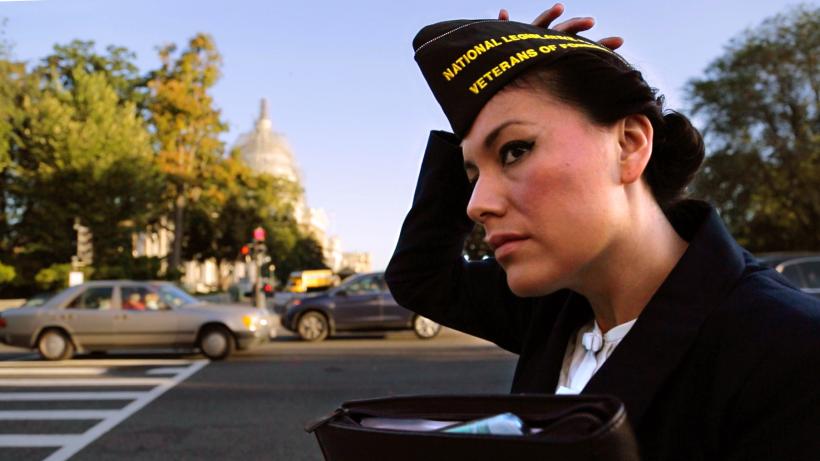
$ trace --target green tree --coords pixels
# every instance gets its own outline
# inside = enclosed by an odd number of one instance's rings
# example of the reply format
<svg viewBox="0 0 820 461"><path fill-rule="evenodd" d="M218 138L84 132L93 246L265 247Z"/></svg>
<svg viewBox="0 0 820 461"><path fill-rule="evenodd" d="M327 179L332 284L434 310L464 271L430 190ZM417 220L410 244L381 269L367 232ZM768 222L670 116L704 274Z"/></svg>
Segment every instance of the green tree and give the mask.
<svg viewBox="0 0 820 461"><path fill-rule="evenodd" d="M12 281L15 278L16 274L14 267L4 264L0 261L0 284L5 284Z"/></svg>
<svg viewBox="0 0 820 461"><path fill-rule="evenodd" d="M284 179L256 173L246 166L239 157L239 152L233 151L229 156L212 164L197 201L191 204L186 215L187 234L183 241L182 253L185 259L201 261L212 258L219 264L224 261L234 261L239 257L241 247L249 242L254 228L263 227L267 232L266 244L275 264L293 250L301 234L292 217L292 206L301 192L297 185Z"/></svg>
<svg viewBox="0 0 820 461"><path fill-rule="evenodd" d="M167 45L159 51L162 67L150 75L148 86L151 91L147 105L154 134L159 165L168 178L167 196L169 200L173 218L174 236L169 265L172 269L180 267L183 254L183 242L190 229L186 225L185 212L190 203L197 201L202 192L203 184L212 165L218 161L224 147L218 136L227 129L209 93L219 76L220 56L212 38L205 34L198 34L189 41L188 48L175 57L176 45Z"/></svg>
<svg viewBox="0 0 820 461"><path fill-rule="evenodd" d="M711 151L692 192L715 203L732 232L741 244L753 251L820 249L820 233L816 230L820 217L820 114L818 110L820 99L820 7L804 5L766 20L758 27L745 32L731 41L724 54L708 66L703 77L691 81L687 88L693 111L703 122L705 139Z"/></svg>
<svg viewBox="0 0 820 461"><path fill-rule="evenodd" d="M278 280L283 281L287 281L290 273L298 270L321 269L326 269L327 267L324 261L322 246L316 239L311 236L306 234L301 234L290 251L277 261L274 261L276 265L275 274Z"/></svg>
<svg viewBox="0 0 820 461"><path fill-rule="evenodd" d="M120 104L134 103L138 109L143 110L147 95L147 80L145 76L141 75L138 68L134 63L137 55L126 48L113 45L106 47L107 54L101 54L97 52L93 41L75 40L66 45L54 45L52 54L43 59L36 71L48 86L56 85L68 91L72 91L77 86L76 77L81 71L88 75L102 75L117 95Z"/></svg>
<svg viewBox="0 0 820 461"><path fill-rule="evenodd" d="M23 115L20 105L25 85L31 77L26 71L25 64L13 60L11 54L12 45L2 36L5 29L5 20L0 25L0 256L4 256L7 261L12 259L13 250L10 238L13 203L8 191L9 183L14 164L13 153L16 143L17 135L15 128Z"/></svg>
<svg viewBox="0 0 820 461"><path fill-rule="evenodd" d="M25 115L16 129L20 137L14 151L14 173L8 187L19 218L11 233L20 258L29 266L23 271L30 276L51 264L69 262L75 250L73 225L75 217L92 230L96 266L116 266L131 257L131 237L134 231L141 229L157 214L155 203L161 194L162 177L155 165L148 132L132 101L123 104L103 73L89 74L79 67L71 74L74 84L70 90L53 82L31 88L21 104Z"/></svg>

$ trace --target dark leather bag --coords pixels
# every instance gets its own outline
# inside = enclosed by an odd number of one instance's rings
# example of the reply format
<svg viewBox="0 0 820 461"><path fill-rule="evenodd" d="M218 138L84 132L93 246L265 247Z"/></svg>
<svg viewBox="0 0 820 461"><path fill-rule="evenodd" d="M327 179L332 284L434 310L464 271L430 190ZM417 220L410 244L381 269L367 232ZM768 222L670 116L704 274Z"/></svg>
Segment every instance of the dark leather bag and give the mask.
<svg viewBox="0 0 820 461"><path fill-rule="evenodd" d="M426 461L539 460L584 461L588 460L639 461L638 446L627 420L623 404L614 397L585 395L478 395L456 396L441 395L437 396L408 396L346 402L332 414L308 425L306 431L315 433L326 461L381 460L401 461L422 460ZM517 436L461 434L366 428L360 423L366 418L422 419L444 421L470 421L506 412L516 413L529 427L541 429L537 434Z"/></svg>

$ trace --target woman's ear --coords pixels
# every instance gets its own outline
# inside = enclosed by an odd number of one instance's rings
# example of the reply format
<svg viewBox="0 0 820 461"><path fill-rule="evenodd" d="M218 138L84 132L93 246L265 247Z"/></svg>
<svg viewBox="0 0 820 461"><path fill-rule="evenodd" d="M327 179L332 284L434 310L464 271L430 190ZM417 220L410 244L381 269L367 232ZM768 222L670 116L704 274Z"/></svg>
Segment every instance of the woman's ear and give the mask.
<svg viewBox="0 0 820 461"><path fill-rule="evenodd" d="M620 179L623 184L633 183L640 178L648 163L652 152L653 128L648 118L642 114L631 114L620 121L619 140L620 152L619 161Z"/></svg>

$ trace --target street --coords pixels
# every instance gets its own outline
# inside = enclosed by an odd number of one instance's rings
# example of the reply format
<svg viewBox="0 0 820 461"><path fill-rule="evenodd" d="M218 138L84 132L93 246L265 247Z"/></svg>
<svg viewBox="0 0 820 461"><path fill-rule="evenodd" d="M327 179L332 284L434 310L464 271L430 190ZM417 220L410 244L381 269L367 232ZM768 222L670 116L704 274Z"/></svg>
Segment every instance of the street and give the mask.
<svg viewBox="0 0 820 461"><path fill-rule="evenodd" d="M224 459L229 460L322 460L322 456L314 436L304 432L304 424L332 411L345 400L405 394L440 393L507 393L515 363L515 357L488 343L445 329L439 337L425 342L407 332L336 338L319 343L305 343L287 334L262 347L240 353L223 362L209 362L194 354L149 353L109 354L102 356L82 356L67 362L41 362L28 350L0 348L0 460Z"/></svg>

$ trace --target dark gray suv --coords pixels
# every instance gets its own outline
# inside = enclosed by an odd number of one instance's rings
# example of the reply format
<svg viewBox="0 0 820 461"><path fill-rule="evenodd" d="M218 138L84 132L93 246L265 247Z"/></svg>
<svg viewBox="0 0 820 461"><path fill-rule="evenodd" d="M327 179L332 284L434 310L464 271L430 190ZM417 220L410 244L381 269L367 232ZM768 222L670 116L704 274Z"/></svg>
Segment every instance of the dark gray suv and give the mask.
<svg viewBox="0 0 820 461"><path fill-rule="evenodd" d="M339 285L322 294L289 301L285 307L282 323L284 327L299 334L302 339L309 341L320 341L337 332L407 330L413 330L419 338L426 339L435 337L440 331L440 325L424 317L418 315L398 305L386 286L383 272L353 275Z"/></svg>
<svg viewBox="0 0 820 461"><path fill-rule="evenodd" d="M765 253L756 255L762 262L779 272L792 283L806 293L814 296L820 299L820 253L814 252L780 252L778 253Z"/></svg>

